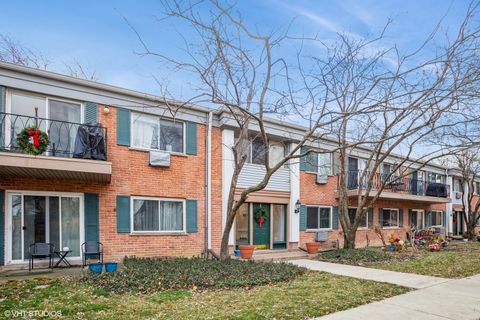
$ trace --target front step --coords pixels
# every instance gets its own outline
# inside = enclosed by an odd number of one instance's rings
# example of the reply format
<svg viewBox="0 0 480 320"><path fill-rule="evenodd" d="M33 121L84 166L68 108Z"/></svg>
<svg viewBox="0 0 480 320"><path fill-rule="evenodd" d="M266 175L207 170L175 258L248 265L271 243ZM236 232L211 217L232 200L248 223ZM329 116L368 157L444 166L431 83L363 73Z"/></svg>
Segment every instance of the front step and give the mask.
<svg viewBox="0 0 480 320"><path fill-rule="evenodd" d="M302 250L296 249L298 250L265 250L255 251L252 259L256 261L268 262L277 261L299 260L300 259L310 259L317 255L310 255Z"/></svg>

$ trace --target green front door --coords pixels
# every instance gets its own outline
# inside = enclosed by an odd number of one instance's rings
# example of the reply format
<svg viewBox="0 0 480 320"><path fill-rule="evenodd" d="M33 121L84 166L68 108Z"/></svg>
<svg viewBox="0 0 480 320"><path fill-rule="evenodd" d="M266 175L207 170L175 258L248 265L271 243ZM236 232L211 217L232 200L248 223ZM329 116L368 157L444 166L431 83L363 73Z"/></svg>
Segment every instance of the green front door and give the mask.
<svg viewBox="0 0 480 320"><path fill-rule="evenodd" d="M257 249L270 249L270 223L271 219L270 210L270 205L266 204L254 203L253 206L253 245L255 245ZM261 228L256 218L257 211L261 209L265 210L265 221L263 222Z"/></svg>

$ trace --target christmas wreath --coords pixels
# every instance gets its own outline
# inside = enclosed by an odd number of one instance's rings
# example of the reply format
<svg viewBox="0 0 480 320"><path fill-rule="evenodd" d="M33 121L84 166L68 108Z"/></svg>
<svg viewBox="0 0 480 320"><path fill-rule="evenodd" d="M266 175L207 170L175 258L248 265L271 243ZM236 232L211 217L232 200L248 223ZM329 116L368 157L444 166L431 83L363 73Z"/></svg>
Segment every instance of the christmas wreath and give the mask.
<svg viewBox="0 0 480 320"><path fill-rule="evenodd" d="M44 132L39 129L35 126L27 126L22 131L17 134L16 140L17 144L21 149L27 153L35 155L39 155L46 151L50 143L48 135Z"/></svg>
<svg viewBox="0 0 480 320"><path fill-rule="evenodd" d="M255 210L255 220L257 224L258 224L261 229L263 224L266 220L267 216L266 210L265 209L260 207Z"/></svg>

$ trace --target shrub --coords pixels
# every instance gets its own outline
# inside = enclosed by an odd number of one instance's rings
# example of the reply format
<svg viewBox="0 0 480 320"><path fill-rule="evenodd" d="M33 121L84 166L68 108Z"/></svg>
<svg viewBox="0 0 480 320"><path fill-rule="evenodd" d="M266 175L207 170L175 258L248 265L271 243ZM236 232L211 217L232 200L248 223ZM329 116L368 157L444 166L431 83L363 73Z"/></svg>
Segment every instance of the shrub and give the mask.
<svg viewBox="0 0 480 320"><path fill-rule="evenodd" d="M85 281L97 288L119 293L130 292L137 292L148 293L166 290L193 289L248 287L290 280L305 272L305 269L285 263L260 263L252 261L226 260L228 261L209 260L200 258L155 259L149 258L126 258L123 267L117 273L105 273L100 275L89 273L80 280Z"/></svg>
<svg viewBox="0 0 480 320"><path fill-rule="evenodd" d="M343 249L328 251L324 252L319 255L319 260L325 260L333 262L337 262L351 264L358 264L372 262L380 262L389 260L393 257L389 254L384 252L379 248L375 248L367 247L368 248L348 249Z"/></svg>

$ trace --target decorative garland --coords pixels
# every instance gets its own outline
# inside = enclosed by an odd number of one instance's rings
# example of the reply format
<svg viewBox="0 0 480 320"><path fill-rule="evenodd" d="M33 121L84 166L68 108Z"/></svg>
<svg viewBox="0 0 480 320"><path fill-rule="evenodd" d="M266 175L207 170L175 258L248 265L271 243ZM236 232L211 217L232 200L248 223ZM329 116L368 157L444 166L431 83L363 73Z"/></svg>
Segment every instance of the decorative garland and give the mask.
<svg viewBox="0 0 480 320"><path fill-rule="evenodd" d="M255 220L257 224L258 224L261 229L263 224L266 220L267 216L266 210L264 208L260 207L255 210Z"/></svg>
<svg viewBox="0 0 480 320"><path fill-rule="evenodd" d="M26 126L21 132L17 134L16 140L17 144L21 149L27 153L35 155L39 155L46 151L50 143L48 135L44 132L40 130L35 126Z"/></svg>

